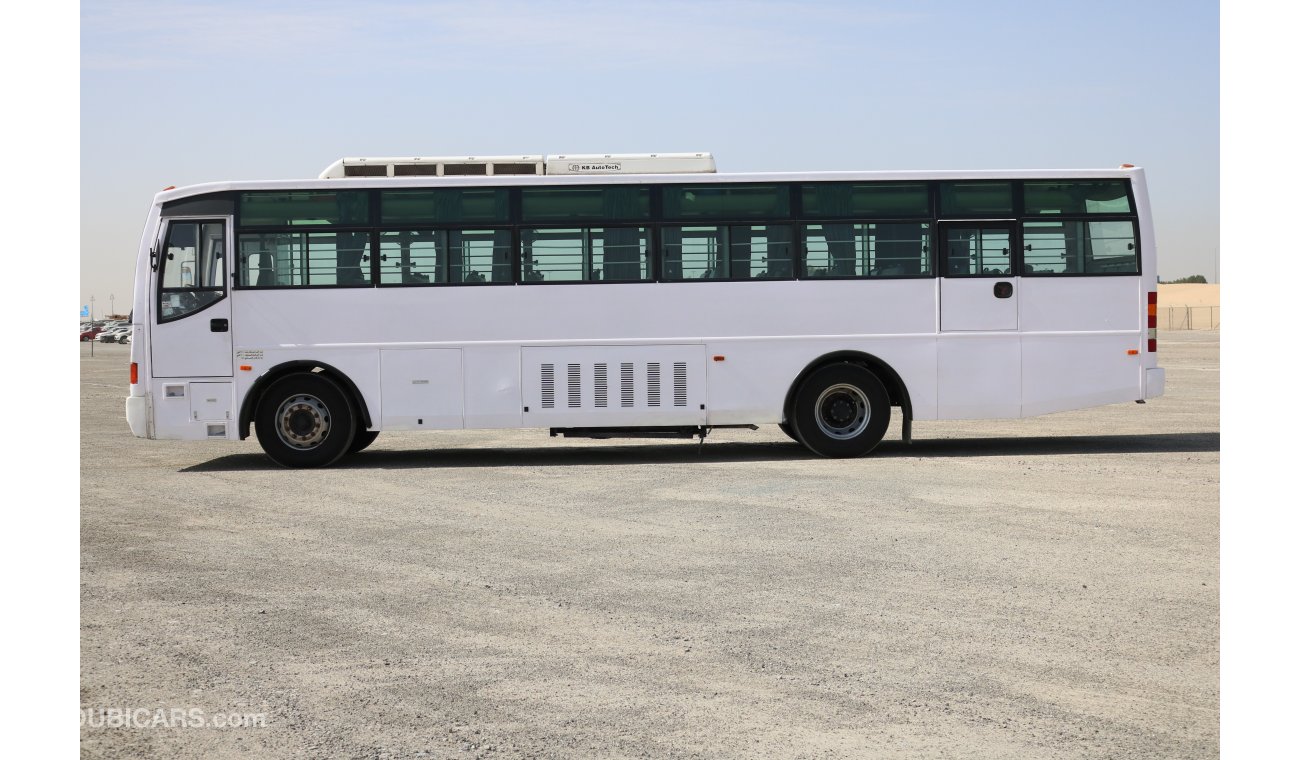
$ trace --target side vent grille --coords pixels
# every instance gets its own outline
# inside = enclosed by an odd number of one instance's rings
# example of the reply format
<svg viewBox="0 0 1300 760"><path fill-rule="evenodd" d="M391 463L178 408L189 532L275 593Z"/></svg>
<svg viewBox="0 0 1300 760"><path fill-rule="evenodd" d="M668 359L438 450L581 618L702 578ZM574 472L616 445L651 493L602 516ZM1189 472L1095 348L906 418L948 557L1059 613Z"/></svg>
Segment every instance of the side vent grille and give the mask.
<svg viewBox="0 0 1300 760"><path fill-rule="evenodd" d="M568 405L571 409L580 407L582 402L581 395L581 364L571 363L568 366Z"/></svg>
<svg viewBox="0 0 1300 760"><path fill-rule="evenodd" d="M621 406L630 408L634 406L634 378L633 363L629 362L624 362L620 364L621 378Z"/></svg>
<svg viewBox="0 0 1300 760"><path fill-rule="evenodd" d="M554 364L546 363L541 365L541 388L542 408L547 409L553 409L555 405L555 387Z"/></svg>
<svg viewBox="0 0 1300 760"><path fill-rule="evenodd" d="M601 426L634 425L672 425L698 422L701 417L696 411L704 411L706 370L703 364L704 347L669 345L646 346L555 346L525 347L522 355L524 379L523 406L561 424Z"/></svg>
<svg viewBox="0 0 1300 760"><path fill-rule="evenodd" d="M661 396L661 364L658 362L647 363L647 405L651 407L656 407L660 406Z"/></svg>
<svg viewBox="0 0 1300 760"><path fill-rule="evenodd" d="M607 371L608 365L605 363L598 363L594 365L594 380L595 406L599 408L606 408L608 405L608 382Z"/></svg>

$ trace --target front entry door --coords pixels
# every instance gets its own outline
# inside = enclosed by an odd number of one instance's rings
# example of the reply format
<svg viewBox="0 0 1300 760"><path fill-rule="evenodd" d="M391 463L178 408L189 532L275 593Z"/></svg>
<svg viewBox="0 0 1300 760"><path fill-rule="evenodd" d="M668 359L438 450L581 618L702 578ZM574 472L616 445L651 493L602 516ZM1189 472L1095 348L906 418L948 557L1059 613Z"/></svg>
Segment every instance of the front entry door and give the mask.
<svg viewBox="0 0 1300 760"><path fill-rule="evenodd" d="M1015 276L1015 258L1016 229L1010 222L941 222L939 226L941 240L940 331L997 331L1018 329L1018 280Z"/></svg>
<svg viewBox="0 0 1300 760"><path fill-rule="evenodd" d="M150 336L153 377L230 377L233 373L233 359L227 254L230 219L217 217L200 219L168 219L155 258Z"/></svg>

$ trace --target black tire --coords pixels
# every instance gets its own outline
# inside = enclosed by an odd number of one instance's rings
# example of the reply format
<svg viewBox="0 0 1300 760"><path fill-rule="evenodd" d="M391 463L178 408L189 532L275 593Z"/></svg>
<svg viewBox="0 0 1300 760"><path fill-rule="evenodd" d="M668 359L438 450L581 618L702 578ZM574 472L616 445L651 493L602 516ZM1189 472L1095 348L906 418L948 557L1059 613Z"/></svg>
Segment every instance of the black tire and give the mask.
<svg viewBox="0 0 1300 760"><path fill-rule="evenodd" d="M292 468L322 467L332 464L349 451L356 433L356 424L352 404L346 394L335 382L317 373L295 373L275 381L261 397L255 417L255 427L258 440L264 451L277 463Z"/></svg>
<svg viewBox="0 0 1300 760"><path fill-rule="evenodd" d="M354 454L363 450L376 440L380 432L363 429L358 429L348 450L348 454Z"/></svg>
<svg viewBox="0 0 1300 760"><path fill-rule="evenodd" d="M824 457L841 458L862 456L872 450L882 439L889 425L890 409L888 394L880 380L870 371L856 364L840 363L826 366L813 371L800 385L794 398L792 424L798 440L814 453Z"/></svg>
<svg viewBox="0 0 1300 760"><path fill-rule="evenodd" d="M802 445L802 442L799 438L793 426L790 422L778 423L779 428L792 440Z"/></svg>

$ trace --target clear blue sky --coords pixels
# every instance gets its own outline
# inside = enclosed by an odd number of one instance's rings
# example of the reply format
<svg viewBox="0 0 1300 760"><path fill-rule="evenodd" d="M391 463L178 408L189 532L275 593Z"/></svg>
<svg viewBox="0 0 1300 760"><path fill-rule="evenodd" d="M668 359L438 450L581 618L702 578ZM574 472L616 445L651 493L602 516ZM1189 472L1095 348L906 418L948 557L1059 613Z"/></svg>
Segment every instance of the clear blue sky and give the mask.
<svg viewBox="0 0 1300 760"><path fill-rule="evenodd" d="M114 294L119 312L128 309L135 252L150 199L161 187L217 180L310 177L343 155L434 155L593 152L712 151L722 171L829 169L1090 168L1132 163L1147 167L1164 279L1197 273L1213 277L1219 232L1219 17L1215 2L477 2L87 2L81 3L81 304L94 295L100 313Z"/></svg>

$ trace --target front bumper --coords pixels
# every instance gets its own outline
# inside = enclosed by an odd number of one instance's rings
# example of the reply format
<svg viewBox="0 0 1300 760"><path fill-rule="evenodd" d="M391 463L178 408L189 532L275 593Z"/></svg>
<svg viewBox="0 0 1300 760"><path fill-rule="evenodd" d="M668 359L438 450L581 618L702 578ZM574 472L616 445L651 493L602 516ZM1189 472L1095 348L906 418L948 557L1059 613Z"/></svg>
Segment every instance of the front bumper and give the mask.
<svg viewBox="0 0 1300 760"><path fill-rule="evenodd" d="M129 396L126 400L126 415L129 426L134 436L141 438L149 438L148 418L149 414L149 398L145 396Z"/></svg>

